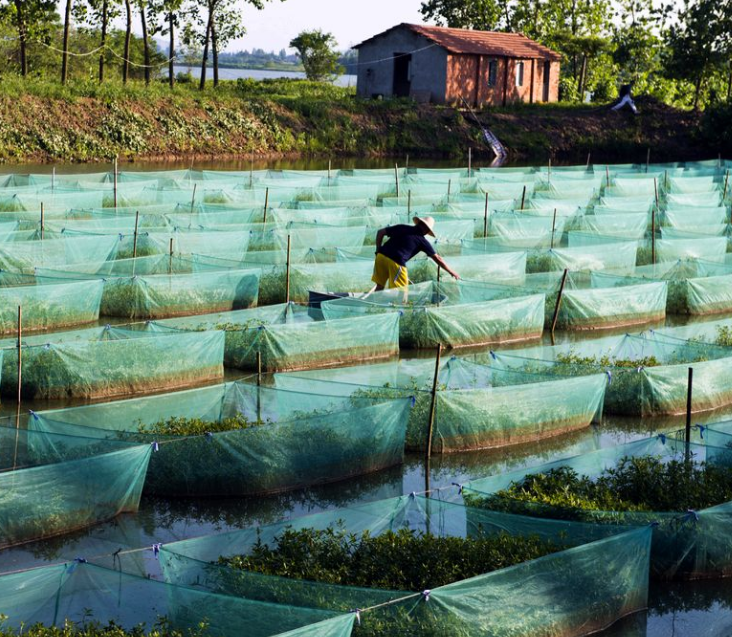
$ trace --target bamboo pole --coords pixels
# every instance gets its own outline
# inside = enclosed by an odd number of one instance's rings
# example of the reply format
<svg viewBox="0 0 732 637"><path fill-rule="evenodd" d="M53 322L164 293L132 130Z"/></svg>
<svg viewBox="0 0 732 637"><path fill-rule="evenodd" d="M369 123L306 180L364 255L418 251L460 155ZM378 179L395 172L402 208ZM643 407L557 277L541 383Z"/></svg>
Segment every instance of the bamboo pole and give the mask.
<svg viewBox="0 0 732 637"><path fill-rule="evenodd" d="M586 165L586 169L589 170L590 166L591 157L591 153L589 152L588 152Z"/></svg>
<svg viewBox="0 0 732 637"><path fill-rule="evenodd" d="M468 178L472 178L472 148L469 147L468 152Z"/></svg>
<svg viewBox="0 0 732 637"><path fill-rule="evenodd" d="M609 166L606 166L606 186L609 187L610 185L610 179Z"/></svg>
<svg viewBox="0 0 732 637"><path fill-rule="evenodd" d="M409 154L406 154L405 163L405 167L408 171L409 167Z"/></svg>
<svg viewBox="0 0 732 637"><path fill-rule="evenodd" d="M138 231L139 225L139 211L136 211L134 231L133 238L133 258L137 258Z"/></svg>
<svg viewBox="0 0 732 637"><path fill-rule="evenodd" d="M257 422L261 422L261 395L262 373L262 360L261 353L259 350L256 357L257 361Z"/></svg>
<svg viewBox="0 0 732 637"><path fill-rule="evenodd" d="M668 170L665 170L664 173L664 187L668 192Z"/></svg>
<svg viewBox="0 0 732 637"><path fill-rule="evenodd" d="M692 403L693 387L693 368L689 366L688 371L687 402L685 432L685 455L687 463L690 459L690 448L691 426Z"/></svg>
<svg viewBox="0 0 732 637"><path fill-rule="evenodd" d="M267 219L267 215L269 200L269 188L267 187L265 191L265 199L263 215L263 223L266 227Z"/></svg>
<svg viewBox="0 0 732 637"><path fill-rule="evenodd" d="M42 241L44 239L45 223L45 213L44 204L45 203L41 202L40 207L40 237Z"/></svg>
<svg viewBox="0 0 732 637"><path fill-rule="evenodd" d="M655 252L656 244L655 246L656 241L655 237L656 233L656 207L654 206L652 210L652 233L651 237L652 259L652 264L655 265L656 261L656 256Z"/></svg>
<svg viewBox="0 0 732 637"><path fill-rule="evenodd" d="M22 306L19 304L17 318L17 356L18 360L17 365L17 395L16 418L16 428L13 463L13 470L15 470L17 463L17 459L19 440L20 422L20 418L22 398Z"/></svg>
<svg viewBox="0 0 732 637"><path fill-rule="evenodd" d="M114 197L114 208L116 209L118 206L118 159L115 155L114 161L114 165L113 169L114 173L113 179Z"/></svg>
<svg viewBox="0 0 732 637"><path fill-rule="evenodd" d="M548 161L548 180L550 183L551 179L551 171L552 167L551 156Z"/></svg>
<svg viewBox="0 0 732 637"><path fill-rule="evenodd" d="M441 295L440 291L441 275L442 268L438 264L436 287L436 299L437 299L436 303L438 307L441 305Z"/></svg>
<svg viewBox="0 0 732 637"><path fill-rule="evenodd" d="M486 238L487 236L488 225L489 205L489 193L486 191L485 196L484 220L483 229L484 232L483 237Z"/></svg>
<svg viewBox="0 0 732 637"><path fill-rule="evenodd" d="M288 233L287 240L286 270L286 297L285 302L288 303L290 302L290 283L291 261L291 235Z"/></svg>
<svg viewBox="0 0 732 637"><path fill-rule="evenodd" d="M728 188L729 176L729 169L727 169L725 177L723 193L723 204L726 197Z"/></svg>
<svg viewBox="0 0 732 637"><path fill-rule="evenodd" d="M17 366L17 393L18 413L20 412L20 408L22 397L22 306L18 305L17 322L17 359L18 357Z"/></svg>
<svg viewBox="0 0 732 637"><path fill-rule="evenodd" d="M194 184L191 202L190 212L193 214L194 210L197 185L198 184Z"/></svg>
<svg viewBox="0 0 732 637"><path fill-rule="evenodd" d="M560 286L557 297L552 323L551 332L552 336L553 336L556 326L558 320L559 312L563 295L565 285L568 274L568 269L565 269L561 281Z"/></svg>
<svg viewBox="0 0 732 637"><path fill-rule="evenodd" d="M451 193L451 179L449 179L448 182L447 194L447 198L448 204L450 199Z"/></svg>
<svg viewBox="0 0 732 637"><path fill-rule="evenodd" d="M442 344L438 344L435 366L435 371L433 379L431 402L429 415L428 428L426 443L426 455L425 457L428 464L431 456L431 452L436 406L436 399L438 387L438 381L442 348ZM425 470L429 471L429 463Z"/></svg>
<svg viewBox="0 0 732 637"><path fill-rule="evenodd" d="M521 201L521 210L524 210L526 194L527 189L525 184L523 187L523 189Z"/></svg>
<svg viewBox="0 0 732 637"><path fill-rule="evenodd" d="M554 208L553 215L552 229L551 236L551 248L552 250L554 246L555 234L555 229L557 213L557 208Z"/></svg>
<svg viewBox="0 0 732 637"><path fill-rule="evenodd" d="M658 186L657 182L657 178L654 177L653 181L654 185L655 203L658 208L659 203Z"/></svg>
<svg viewBox="0 0 732 637"><path fill-rule="evenodd" d="M396 193L396 197L399 198L400 194L400 187L399 180L398 165L399 164L395 163L395 175Z"/></svg>
<svg viewBox="0 0 732 637"><path fill-rule="evenodd" d="M174 250L174 240L172 236L169 241L169 274L173 275L172 274L172 266Z"/></svg>

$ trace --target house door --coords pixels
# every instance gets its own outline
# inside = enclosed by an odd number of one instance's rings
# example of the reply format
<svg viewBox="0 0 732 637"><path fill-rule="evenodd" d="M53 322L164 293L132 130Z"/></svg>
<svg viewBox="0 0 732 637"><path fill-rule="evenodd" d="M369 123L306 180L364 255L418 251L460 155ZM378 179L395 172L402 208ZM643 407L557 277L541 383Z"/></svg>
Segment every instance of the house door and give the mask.
<svg viewBox="0 0 732 637"><path fill-rule="evenodd" d="M395 53L394 64L394 71L393 94L397 97L407 97L410 95L411 83L410 75L412 58L411 54L405 54Z"/></svg>
<svg viewBox="0 0 732 637"><path fill-rule="evenodd" d="M545 61L543 68L543 92L542 101L547 102L549 101L550 87L550 75L551 65L549 61Z"/></svg>

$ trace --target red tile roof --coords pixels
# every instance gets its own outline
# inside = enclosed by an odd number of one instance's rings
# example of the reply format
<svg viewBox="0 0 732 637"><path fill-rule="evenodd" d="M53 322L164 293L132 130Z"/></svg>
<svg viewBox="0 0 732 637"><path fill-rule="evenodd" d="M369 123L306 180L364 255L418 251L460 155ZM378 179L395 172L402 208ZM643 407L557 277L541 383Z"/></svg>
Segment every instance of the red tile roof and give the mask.
<svg viewBox="0 0 732 637"><path fill-rule="evenodd" d="M535 58L553 60L560 60L561 56L553 50L543 46L520 33L510 33L448 28L403 23L371 38L353 48L357 48L398 28L406 28L423 37L452 53L461 54L484 55L530 59Z"/></svg>

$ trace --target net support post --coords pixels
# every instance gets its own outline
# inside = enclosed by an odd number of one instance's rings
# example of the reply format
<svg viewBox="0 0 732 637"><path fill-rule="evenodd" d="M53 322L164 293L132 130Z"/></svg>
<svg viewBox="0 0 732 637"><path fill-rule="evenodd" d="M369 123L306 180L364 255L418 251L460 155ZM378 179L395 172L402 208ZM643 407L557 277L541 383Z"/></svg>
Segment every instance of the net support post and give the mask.
<svg viewBox="0 0 732 637"><path fill-rule="evenodd" d="M429 474L429 462L431 455L432 444L436 406L436 399L438 388L438 379L439 375L442 349L442 344L438 344L432 388L426 443L425 458L427 464L425 470Z"/></svg>
<svg viewBox="0 0 732 637"><path fill-rule="evenodd" d="M565 269L563 273L555 305L554 313L552 321L551 331L552 337L554 333L557 323L565 286L568 275L568 269Z"/></svg>
<svg viewBox="0 0 732 637"><path fill-rule="evenodd" d="M689 367L688 370L687 398L685 432L685 456L686 462L689 462L691 457L690 450L692 402L693 392L693 367Z"/></svg>

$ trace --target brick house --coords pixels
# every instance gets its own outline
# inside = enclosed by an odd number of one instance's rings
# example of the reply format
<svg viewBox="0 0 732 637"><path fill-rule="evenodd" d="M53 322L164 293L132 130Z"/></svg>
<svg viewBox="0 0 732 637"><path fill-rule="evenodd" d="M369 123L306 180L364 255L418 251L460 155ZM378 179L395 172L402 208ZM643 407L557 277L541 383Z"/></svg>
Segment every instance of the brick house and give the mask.
<svg viewBox="0 0 732 637"><path fill-rule="evenodd" d="M518 33L493 32L404 24L396 26L357 45L359 56L357 93L359 97L411 97L418 101L438 103L459 103L463 97L470 105L505 105L512 102L557 102L561 55Z"/></svg>

